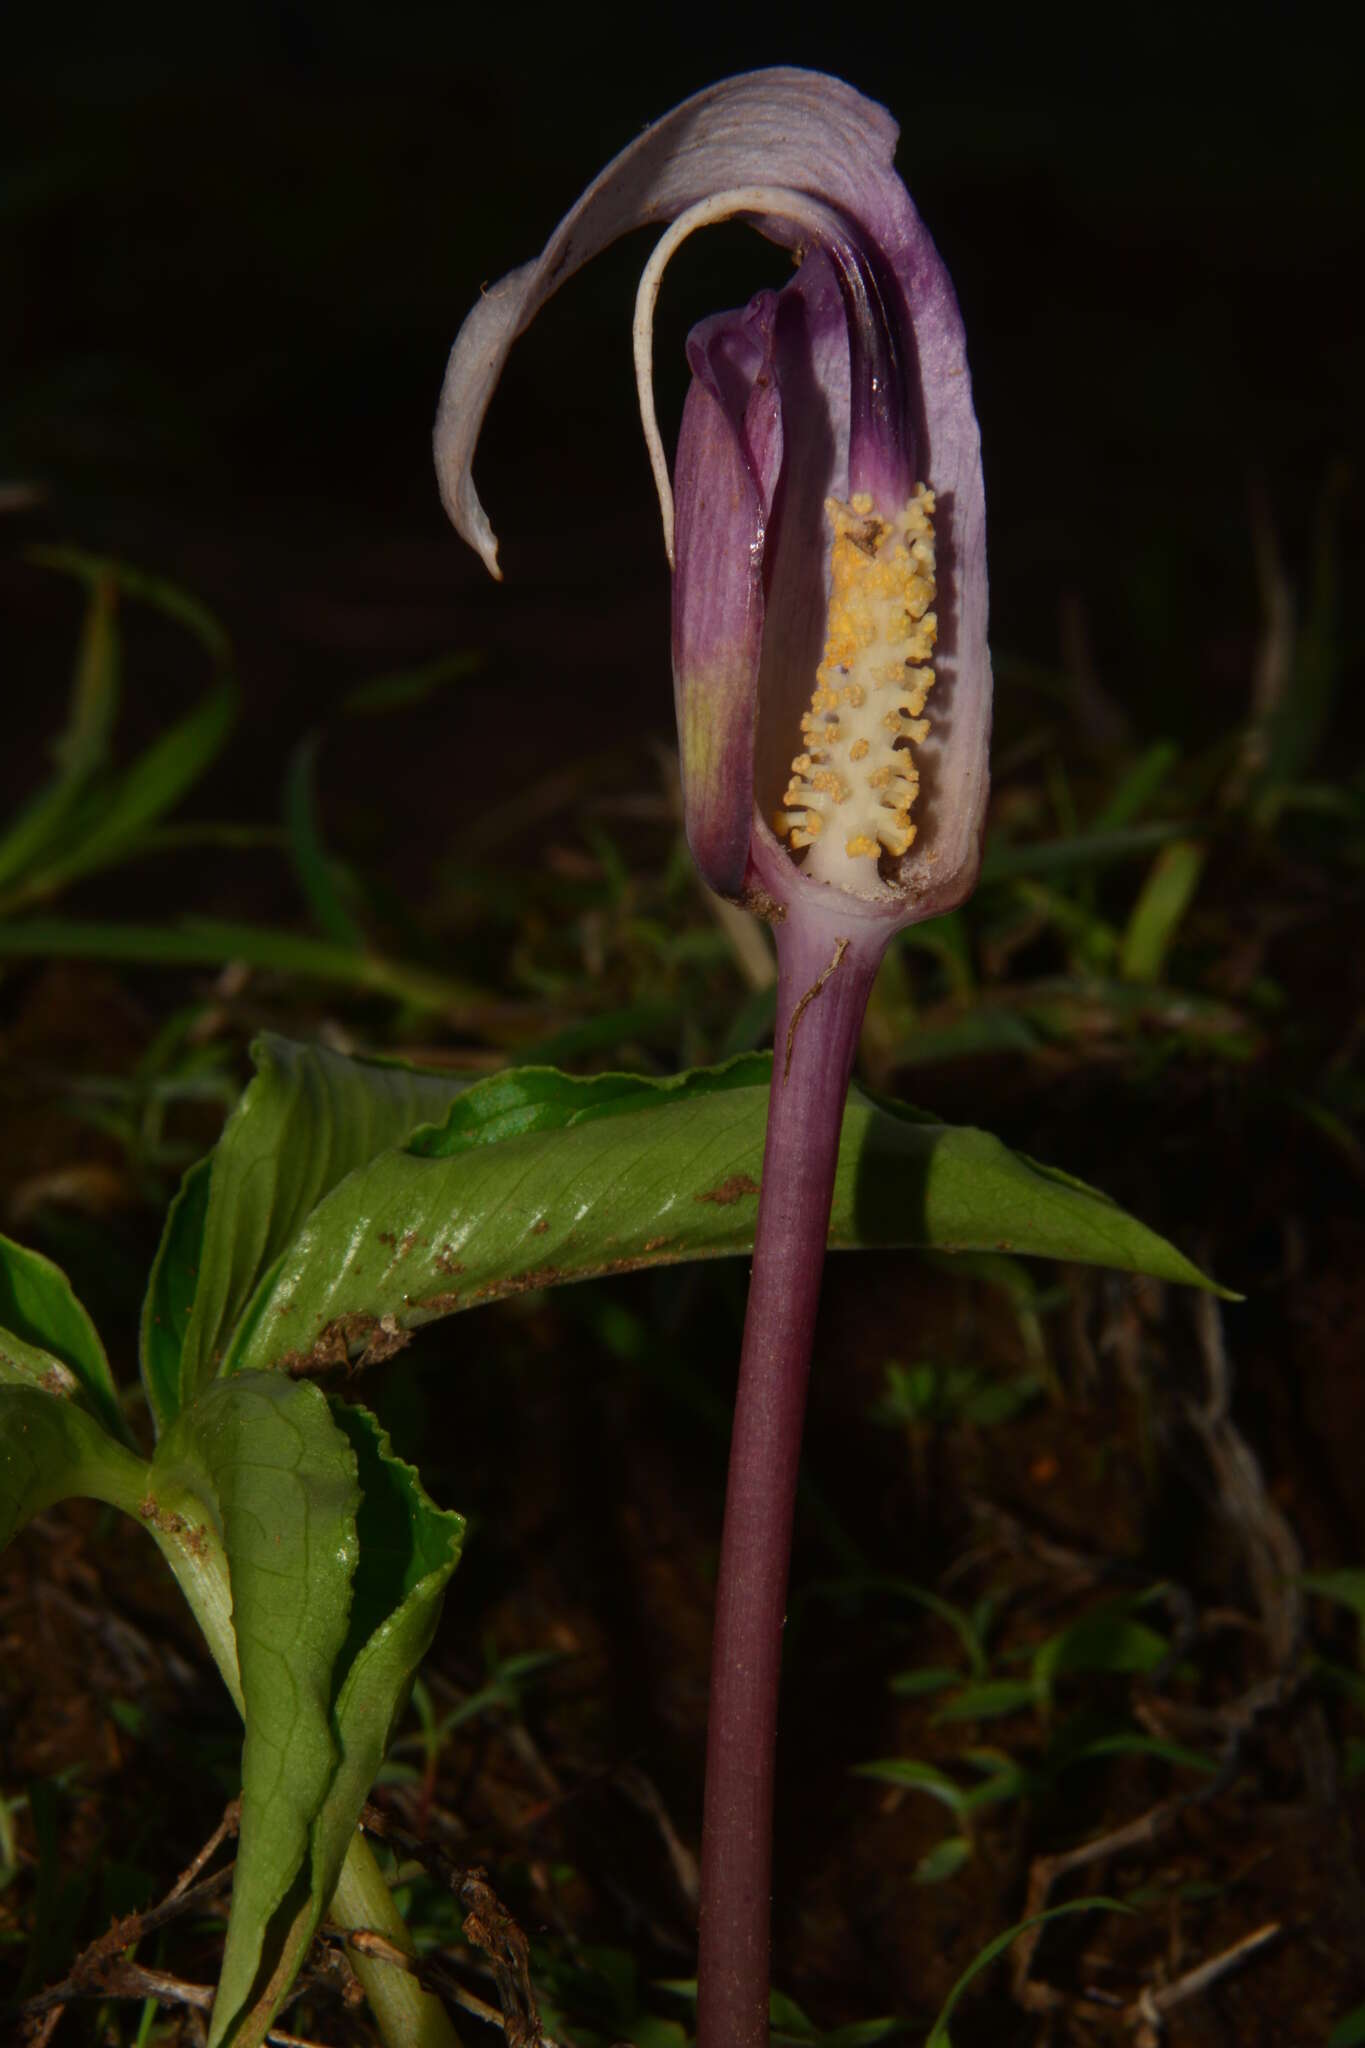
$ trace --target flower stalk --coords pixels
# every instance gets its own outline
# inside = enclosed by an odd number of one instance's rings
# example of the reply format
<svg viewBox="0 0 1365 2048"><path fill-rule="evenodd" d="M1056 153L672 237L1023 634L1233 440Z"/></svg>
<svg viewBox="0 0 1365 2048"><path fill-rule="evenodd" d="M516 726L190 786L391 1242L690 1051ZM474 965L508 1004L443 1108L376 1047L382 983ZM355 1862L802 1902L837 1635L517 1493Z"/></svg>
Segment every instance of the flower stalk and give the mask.
<svg viewBox="0 0 1365 2048"><path fill-rule="evenodd" d="M699 2048L767 2048L773 1800L780 1667L795 1498L809 1373L845 1098L864 1011L881 953L884 935L864 923L838 931L787 920L776 929L779 969L774 1066L752 1269L735 1407L714 1622L702 1841L698 2021Z"/></svg>

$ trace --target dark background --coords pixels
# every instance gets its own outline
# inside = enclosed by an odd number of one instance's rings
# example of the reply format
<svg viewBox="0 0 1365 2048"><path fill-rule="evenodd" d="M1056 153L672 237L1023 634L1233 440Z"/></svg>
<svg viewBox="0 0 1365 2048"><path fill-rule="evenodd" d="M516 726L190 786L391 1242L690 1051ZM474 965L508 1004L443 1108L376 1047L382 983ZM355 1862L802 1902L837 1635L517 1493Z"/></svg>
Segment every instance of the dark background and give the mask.
<svg viewBox="0 0 1365 2048"><path fill-rule="evenodd" d="M903 126L899 165L948 262L964 305L985 444L997 651L1055 665L1077 632L1140 739L1177 724L1195 742L1242 718L1258 621L1248 504L1263 492L1292 578L1306 574L1318 498L1336 462L1359 445L1362 405L1354 302L1364 153L1354 91L1360 53L1288 7L1201 11L916 10L526 10L256 6L30 9L7 25L0 218L0 479L36 487L42 503L7 518L1 575L9 737L0 798L29 787L71 643L72 592L15 559L22 542L54 538L113 553L178 580L216 607L238 644L248 705L220 796L273 815L284 748L347 686L380 669L473 645L510 719L482 720L475 778L437 718L419 734L423 795L456 808L518 785L538 755L573 753L574 710L606 707L624 737L667 732L666 578L629 377L629 316L644 237L579 275L516 351L478 465L508 580L497 590L445 525L430 472L428 432L448 346L479 284L532 255L586 181L650 117L724 73L778 60L833 69L891 106ZM686 322L783 274L780 255L738 228L691 244L670 282L658 348L666 416L677 413ZM331 766L348 801L411 771L412 726ZM184 702L183 649L147 653L140 688L152 723ZM1359 496L1347 485L1345 568L1359 561Z"/></svg>

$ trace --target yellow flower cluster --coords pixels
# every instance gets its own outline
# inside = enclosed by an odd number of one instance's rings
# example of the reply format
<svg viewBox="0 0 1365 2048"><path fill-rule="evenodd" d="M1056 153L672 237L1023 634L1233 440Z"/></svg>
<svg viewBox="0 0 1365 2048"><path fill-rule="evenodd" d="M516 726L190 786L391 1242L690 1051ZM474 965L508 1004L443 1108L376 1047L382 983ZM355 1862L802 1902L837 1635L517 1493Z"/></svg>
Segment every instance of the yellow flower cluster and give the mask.
<svg viewBox="0 0 1365 2048"><path fill-rule="evenodd" d="M793 850L809 849L804 870L817 879L858 889L850 863L907 852L916 834L910 815L920 780L909 746L923 742L930 724L921 714L934 679L931 665L937 627L935 612L934 494L921 484L903 510L889 520L877 516L867 495L825 503L832 524L831 581L825 648L809 710L801 720L804 749L797 755L775 828Z"/></svg>

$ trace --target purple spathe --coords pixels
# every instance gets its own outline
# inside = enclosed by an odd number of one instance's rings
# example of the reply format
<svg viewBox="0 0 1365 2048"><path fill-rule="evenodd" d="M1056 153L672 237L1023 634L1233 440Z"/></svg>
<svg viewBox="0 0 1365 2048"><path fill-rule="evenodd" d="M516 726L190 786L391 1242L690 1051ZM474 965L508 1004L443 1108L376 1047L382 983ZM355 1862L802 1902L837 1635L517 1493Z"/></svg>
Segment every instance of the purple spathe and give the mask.
<svg viewBox="0 0 1365 2048"><path fill-rule="evenodd" d="M564 280L611 241L635 227L669 223L699 201L758 183L787 193L788 212L750 216L768 238L805 254L791 285L697 328L688 350L694 372L674 469L678 530L674 654L687 832L702 874L719 892L779 906L818 887L778 847L767 822L789 767L821 649L826 545L822 500L869 488L880 511L897 510L916 481L936 491L939 639L929 738L916 753L922 779L915 845L889 877L880 908L891 929L954 906L974 884L986 796L990 708L984 494L962 323L948 273L892 164L899 130L888 112L837 79L787 67L730 79L689 99L643 132L608 165L559 224L539 257L491 287L471 310L450 354L434 435L441 495L457 528L497 574L496 543L470 472L480 427L512 343Z"/></svg>
<svg viewBox="0 0 1365 2048"><path fill-rule="evenodd" d="M855 302L835 261L817 248L781 294L763 293L742 312L703 322L688 343L693 374L675 464L674 671L689 839L706 879L723 894L785 907L830 885L805 877L776 839L767 821L779 805L824 644L828 539L825 501L866 492L882 515L895 516L918 481L935 490L938 641L928 737L915 750L921 780L915 844L869 898L890 930L952 908L975 886L987 794L991 683L988 648L984 502L978 438L957 313L946 279L918 326L897 274L883 272L873 304ZM922 365L949 361L945 390L929 389ZM897 395L884 393L888 364L898 364L907 382ZM925 267L943 268L922 229Z"/></svg>

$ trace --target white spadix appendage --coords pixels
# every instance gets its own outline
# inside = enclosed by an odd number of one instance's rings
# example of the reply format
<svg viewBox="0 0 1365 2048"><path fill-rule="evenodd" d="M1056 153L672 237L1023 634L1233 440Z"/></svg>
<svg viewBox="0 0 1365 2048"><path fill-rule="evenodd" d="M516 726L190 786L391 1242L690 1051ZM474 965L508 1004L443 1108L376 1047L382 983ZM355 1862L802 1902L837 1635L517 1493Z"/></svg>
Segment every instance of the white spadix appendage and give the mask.
<svg viewBox="0 0 1365 2048"><path fill-rule="evenodd" d="M669 568L676 567L674 545L674 507L667 460L658 426L654 401L652 366L654 317L665 268L682 243L699 229L742 215L758 220L786 220L800 227L809 240L836 250L849 240L849 225L833 209L806 193L782 187L755 184L731 188L714 194L687 208L674 220L654 250L639 280L633 326L633 352L641 421L659 501Z"/></svg>
<svg viewBox="0 0 1365 2048"><path fill-rule="evenodd" d="M881 893L875 862L883 852L896 858L909 850L917 831L910 816L920 780L911 748L926 739L930 722L921 715L934 678L931 664L936 636L933 492L921 484L901 511L883 518L865 493L825 502L833 531L826 645L810 707L800 722L804 748L793 761L791 779L775 821L778 835L794 850L807 849L804 872L813 878L861 894Z"/></svg>

